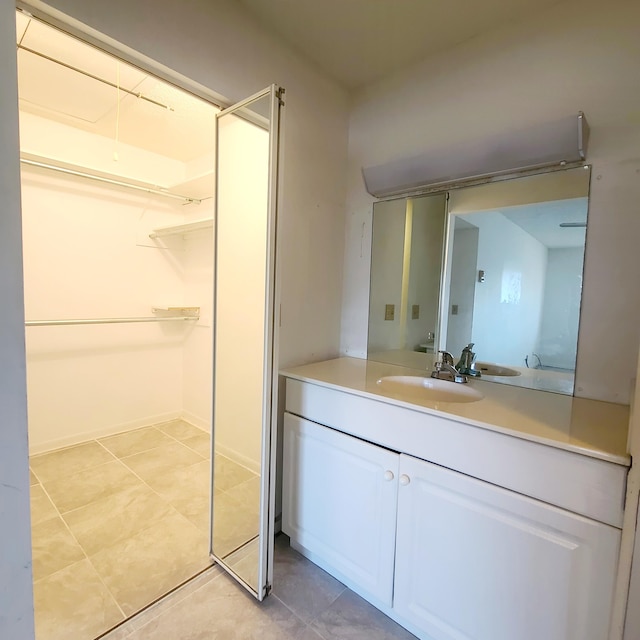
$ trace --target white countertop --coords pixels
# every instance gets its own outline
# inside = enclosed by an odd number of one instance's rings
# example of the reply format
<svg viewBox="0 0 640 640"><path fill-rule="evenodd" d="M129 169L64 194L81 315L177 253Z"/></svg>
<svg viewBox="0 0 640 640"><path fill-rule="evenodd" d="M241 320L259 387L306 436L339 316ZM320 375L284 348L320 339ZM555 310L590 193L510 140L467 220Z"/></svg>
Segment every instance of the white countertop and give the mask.
<svg viewBox="0 0 640 640"><path fill-rule="evenodd" d="M631 463L627 450L627 440L629 421L629 406L574 397L536 390L497 384L479 379L471 379L468 384L482 393L485 397L477 402L467 403L437 402L427 400L403 399L402 394L384 392L376 383L381 377L392 375L429 375L428 371L356 358L340 358L281 370L281 375L416 410L563 449L626 466Z"/></svg>

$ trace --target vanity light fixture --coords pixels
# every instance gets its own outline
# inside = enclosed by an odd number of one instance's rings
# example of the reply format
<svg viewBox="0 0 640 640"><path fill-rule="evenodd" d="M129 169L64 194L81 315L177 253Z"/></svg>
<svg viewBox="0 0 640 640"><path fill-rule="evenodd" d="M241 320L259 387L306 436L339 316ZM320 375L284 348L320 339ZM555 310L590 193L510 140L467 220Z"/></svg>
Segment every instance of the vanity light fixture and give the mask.
<svg viewBox="0 0 640 640"><path fill-rule="evenodd" d="M462 145L432 149L416 156L397 159L387 163L362 169L366 189L372 195L379 198L408 194L440 191L473 182L478 183L512 176L519 173L544 169L567 167L585 160L589 134L589 128L584 114L580 111L577 116L570 116L514 131L468 141Z"/></svg>

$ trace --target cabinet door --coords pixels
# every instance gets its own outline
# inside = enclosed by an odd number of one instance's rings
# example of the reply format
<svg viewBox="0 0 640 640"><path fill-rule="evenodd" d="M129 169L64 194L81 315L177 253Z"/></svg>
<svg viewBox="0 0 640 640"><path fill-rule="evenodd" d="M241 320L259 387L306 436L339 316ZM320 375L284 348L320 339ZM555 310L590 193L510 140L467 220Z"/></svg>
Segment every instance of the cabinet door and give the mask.
<svg viewBox="0 0 640 640"><path fill-rule="evenodd" d="M291 538L293 543L299 545L312 555L313 561L376 603L392 606L397 492L398 454L286 413L284 425L283 529Z"/></svg>
<svg viewBox="0 0 640 640"><path fill-rule="evenodd" d="M620 531L611 527L443 468L403 455L400 464L396 569L394 607L398 614L425 631L426 637L438 640L606 640L610 614Z"/></svg>

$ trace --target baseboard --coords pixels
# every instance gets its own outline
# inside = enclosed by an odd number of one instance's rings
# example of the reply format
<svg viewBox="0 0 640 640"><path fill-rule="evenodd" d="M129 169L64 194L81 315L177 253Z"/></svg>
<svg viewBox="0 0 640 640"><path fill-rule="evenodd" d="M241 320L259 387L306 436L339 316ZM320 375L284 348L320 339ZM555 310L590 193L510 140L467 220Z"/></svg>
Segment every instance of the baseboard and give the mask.
<svg viewBox="0 0 640 640"><path fill-rule="evenodd" d="M261 467L260 462L257 462L241 454L235 450L216 442L215 448L216 452L230 459L238 464L247 468L257 474L261 474Z"/></svg>
<svg viewBox="0 0 640 640"><path fill-rule="evenodd" d="M132 421L103 427L99 429L77 433L71 435L42 442L35 444L29 442L29 455L36 455L54 450L79 444L91 440L118 434L140 428L176 419L182 418L183 413L179 411L150 416Z"/></svg>
<svg viewBox="0 0 640 640"><path fill-rule="evenodd" d="M210 420L202 418L190 412L183 410L180 417L187 422L203 430L208 433L211 433L211 425Z"/></svg>

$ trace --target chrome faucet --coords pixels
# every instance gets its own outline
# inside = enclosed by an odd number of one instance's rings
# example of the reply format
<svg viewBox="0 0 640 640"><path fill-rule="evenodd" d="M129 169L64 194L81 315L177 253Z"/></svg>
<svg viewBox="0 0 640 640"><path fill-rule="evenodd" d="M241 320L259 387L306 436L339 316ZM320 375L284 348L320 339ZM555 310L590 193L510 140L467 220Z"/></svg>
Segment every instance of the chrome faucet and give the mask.
<svg viewBox="0 0 640 640"><path fill-rule="evenodd" d="M472 350L474 343L470 343L465 347L463 349L460 358L456 366L456 368L460 373L477 377L481 377L481 371L472 367L476 355Z"/></svg>
<svg viewBox="0 0 640 640"><path fill-rule="evenodd" d="M468 379L466 375L457 370L453 363L453 357L448 351L438 351L441 355L441 360L435 363L435 369L431 372L431 377L436 379L449 380L456 383L467 383Z"/></svg>

